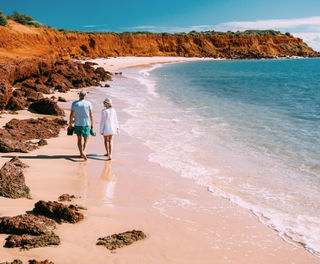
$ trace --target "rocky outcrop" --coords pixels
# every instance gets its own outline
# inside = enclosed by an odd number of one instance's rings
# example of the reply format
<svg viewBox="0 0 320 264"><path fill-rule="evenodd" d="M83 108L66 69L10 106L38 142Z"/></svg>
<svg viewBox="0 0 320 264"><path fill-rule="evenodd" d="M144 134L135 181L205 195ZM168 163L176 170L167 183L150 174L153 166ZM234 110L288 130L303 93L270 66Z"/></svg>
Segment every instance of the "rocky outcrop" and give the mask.
<svg viewBox="0 0 320 264"><path fill-rule="evenodd" d="M146 238L146 236L142 231L132 230L133 231L128 231L123 233L115 234L106 237L100 238L98 238L98 242L95 244L100 245L101 245L105 247L109 250L114 250L131 244L139 240Z"/></svg>
<svg viewBox="0 0 320 264"><path fill-rule="evenodd" d="M41 99L32 103L29 107L29 109L41 114L51 115L60 116L65 116L65 114L63 110L58 106L57 102L48 98L45 98Z"/></svg>
<svg viewBox="0 0 320 264"><path fill-rule="evenodd" d="M23 120L13 119L5 125L3 129L0 128L0 152L8 153L9 152L18 152L27 153L39 147L37 146L45 145L45 141L41 141L45 138L57 137L59 135L60 129L64 127L67 123L63 120L58 118L50 120L46 118L40 118L38 119L29 119ZM33 143L28 140L39 139L41 140L37 143Z"/></svg>
<svg viewBox="0 0 320 264"><path fill-rule="evenodd" d="M21 86L24 87L29 88L37 92L43 93L46 94L52 94L53 92L50 88L45 85L44 84L41 80L40 78L29 78L21 83Z"/></svg>
<svg viewBox="0 0 320 264"><path fill-rule="evenodd" d="M40 261L33 260L29 260L29 264L55 264L53 262L48 260Z"/></svg>
<svg viewBox="0 0 320 264"><path fill-rule="evenodd" d="M22 169L26 166L16 157L11 160L10 161L5 163L3 167L0 170L0 196L6 197L9 198L15 198L13 199L24 197L29 197L30 195L30 191L28 187L26 186L25 182L25 178Z"/></svg>
<svg viewBox="0 0 320 264"><path fill-rule="evenodd" d="M21 260L17 259L16 259L11 262L1 262L0 264L23 264L23 262Z"/></svg>
<svg viewBox="0 0 320 264"><path fill-rule="evenodd" d="M41 261L33 260L29 260L29 262L27 263L32 264L54 264L54 263L48 260ZM16 259L11 262L1 262L0 264L23 264L23 262L21 260L17 259Z"/></svg>
<svg viewBox="0 0 320 264"><path fill-rule="evenodd" d="M34 143L28 141L26 142L19 140L12 139L11 137L7 138L5 137L1 137L0 140L0 152L4 153L17 152L23 153L27 153L38 148L38 145ZM2 134L0 131L0 136L2 136Z"/></svg>
<svg viewBox="0 0 320 264"><path fill-rule="evenodd" d="M11 248L20 247L21 249L25 249L27 250L33 248L40 247L44 247L52 245L59 245L60 243L60 237L53 233L49 233L51 234L47 234L36 236L26 234L20 235L11 235L6 238L6 241L4 247Z"/></svg>
<svg viewBox="0 0 320 264"><path fill-rule="evenodd" d="M43 247L51 245L59 245L60 241L59 237L53 232L56 227L56 222L44 216L27 214L10 217L0 217L0 233L12 234L6 238L6 242L4 247L10 247L8 248L19 247L22 249L28 249L36 247Z"/></svg>
<svg viewBox="0 0 320 264"><path fill-rule="evenodd" d="M35 204L35 208L32 210L35 212L53 219L59 223L66 222L72 223L76 223L80 221L84 218L83 214L74 209L76 208L75 207L69 206L67 206L61 203L48 201L49 202L42 201L40 201Z"/></svg>
<svg viewBox="0 0 320 264"><path fill-rule="evenodd" d="M4 109L6 105L7 105L9 101L12 96L12 94L13 90L11 85L10 84L7 80L3 78L4 79L0 79L0 109Z"/></svg>
<svg viewBox="0 0 320 264"><path fill-rule="evenodd" d="M300 39L290 35L246 35L236 34L202 34L193 35L147 34L141 34L135 35L123 33L119 34L83 34L62 32L52 29L45 28L41 29L33 29L27 28L30 32L28 35L21 31L21 27L15 27L15 22L9 20L9 26L0 28L0 48L7 51L9 54L14 53L15 56L26 56L24 50L28 50L29 56L34 56L53 59L53 58L66 59L86 57L96 58L100 57L123 56L184 56L238 58L255 58L281 56L313 56L317 54Z"/></svg>
<svg viewBox="0 0 320 264"><path fill-rule="evenodd" d="M66 92L72 89L76 89L91 86L99 86L101 81L106 81L111 79L111 74L102 68L93 69L92 64L66 61L47 60L42 58L35 58L29 59L27 58L23 60L9 60L4 63L0 63L0 109L21 110L29 106L33 102L37 102L43 98L43 94L50 94L55 90L62 92ZM47 101L42 107L47 108L52 104ZM15 90L11 89L14 84Z"/></svg>
<svg viewBox="0 0 320 264"><path fill-rule="evenodd" d="M62 127L66 126L66 121L58 118L54 119L40 118L36 119L30 118L32 119L27 119L23 120L13 119L6 124L4 129L0 129L0 135L10 135L14 139L28 140L35 139L39 139L57 137Z"/></svg>
<svg viewBox="0 0 320 264"><path fill-rule="evenodd" d="M51 234L56 227L56 222L44 216L38 216L31 214L23 214L25 215L20 215L12 217L0 217L0 233L11 234L21 235L22 234L39 235L46 234Z"/></svg>

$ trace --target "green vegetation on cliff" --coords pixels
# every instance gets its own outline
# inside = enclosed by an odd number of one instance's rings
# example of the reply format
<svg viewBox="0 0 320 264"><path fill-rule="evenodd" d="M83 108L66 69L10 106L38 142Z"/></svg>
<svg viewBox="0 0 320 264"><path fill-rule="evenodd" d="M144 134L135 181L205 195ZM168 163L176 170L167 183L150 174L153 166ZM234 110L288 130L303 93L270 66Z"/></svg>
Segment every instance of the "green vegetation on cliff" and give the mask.
<svg viewBox="0 0 320 264"><path fill-rule="evenodd" d="M191 31L188 33L183 32L173 33L161 32L163 33L144 31L139 31L115 32L109 32L87 31L69 30L64 28L62 29L58 29L59 32L63 32L65 34L73 33L78 34L91 34L96 35L100 34L107 35L111 35L123 37L125 36L146 35L153 35L160 36L158 35L167 36L199 36L204 35L208 36L213 35L239 36L262 36L269 35L274 36L279 35L283 35L292 36L288 32L284 34L279 31L271 30L249 30L232 32L232 31L223 32L213 31L215 30L209 31L203 31L199 32L195 31Z"/></svg>
<svg viewBox="0 0 320 264"><path fill-rule="evenodd" d="M5 15L0 11L0 26L4 26L7 25L7 20Z"/></svg>
<svg viewBox="0 0 320 264"><path fill-rule="evenodd" d="M27 15L18 13L18 11L13 11L15 12L7 17L7 18L16 21L18 23L29 26L38 28L43 26L42 25L42 24L36 21L31 17Z"/></svg>

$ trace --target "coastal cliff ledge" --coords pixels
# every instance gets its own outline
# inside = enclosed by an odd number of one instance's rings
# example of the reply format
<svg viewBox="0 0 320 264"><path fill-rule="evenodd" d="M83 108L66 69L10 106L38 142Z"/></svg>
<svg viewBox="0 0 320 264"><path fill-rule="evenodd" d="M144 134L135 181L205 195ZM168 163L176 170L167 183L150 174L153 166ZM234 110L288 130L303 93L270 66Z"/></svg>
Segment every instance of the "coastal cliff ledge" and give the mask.
<svg viewBox="0 0 320 264"><path fill-rule="evenodd" d="M38 57L57 60L88 57L92 58L116 56L173 56L196 57L230 58L234 59L255 58L270 58L300 56L301 57L318 57L319 53L315 51L306 44L301 39L288 34L281 34L273 35L271 34L259 35L227 34L168 34L164 33L160 34L148 34L143 32L138 34L122 33L74 32L63 30L58 30L47 27L34 28L19 24L9 19L9 23L5 26L0 26L0 62L11 60L22 59L26 57Z"/></svg>

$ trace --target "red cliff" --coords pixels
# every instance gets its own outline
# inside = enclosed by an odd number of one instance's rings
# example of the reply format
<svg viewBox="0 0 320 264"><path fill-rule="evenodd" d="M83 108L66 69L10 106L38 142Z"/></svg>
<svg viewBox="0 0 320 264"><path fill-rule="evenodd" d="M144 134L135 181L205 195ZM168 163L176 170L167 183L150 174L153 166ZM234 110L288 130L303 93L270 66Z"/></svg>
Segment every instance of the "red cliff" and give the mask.
<svg viewBox="0 0 320 264"><path fill-rule="evenodd" d="M245 36L227 35L173 35L159 34L145 35L113 34L66 33L48 28L32 28L10 21L6 27L0 27L0 61L11 59L30 57L38 57L54 59L54 60L87 57L130 56L188 56L211 57L240 58L263 58L293 56L300 56L309 57L317 54L300 39L292 36L282 35Z"/></svg>

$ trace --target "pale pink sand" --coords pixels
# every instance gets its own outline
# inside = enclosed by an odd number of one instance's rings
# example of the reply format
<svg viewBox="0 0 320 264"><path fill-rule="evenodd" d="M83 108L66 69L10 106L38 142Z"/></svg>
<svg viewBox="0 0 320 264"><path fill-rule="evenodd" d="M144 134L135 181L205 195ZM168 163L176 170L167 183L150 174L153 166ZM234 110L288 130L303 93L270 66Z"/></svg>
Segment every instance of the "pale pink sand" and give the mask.
<svg viewBox="0 0 320 264"><path fill-rule="evenodd" d="M56 200L60 194L67 193L83 196L74 202L87 207L84 221L77 224L60 224L56 232L61 237L61 245L57 247L38 248L27 251L22 251L0 247L0 261L11 261L15 258L19 258L25 262L30 259L44 260L49 259L56 264L123 263L165 264L200 263L256 263L286 263L307 264L320 263L320 260L301 247L292 245L282 240L275 231L260 223L254 215L223 198L215 197L204 188L168 169L163 168L156 164L148 162L149 149L136 139L129 136L123 131L115 139L114 160L105 162L102 136L91 137L87 152L89 158L87 162L77 157L76 137L67 137L63 130L60 137L48 140L49 145L33 152L19 155L21 159L31 167L25 170L26 181L31 190L33 200L21 199L15 200L0 198L0 216L20 214L32 209L35 202L39 200ZM98 237L133 229L143 230L147 234L147 239L113 252L95 244ZM129 116L123 112L125 104L113 97L121 125ZM92 101L97 100L103 95L93 88L87 98ZM97 131L101 105L94 105L95 126ZM130 64L125 66L132 66L132 60L136 60L136 65L146 64L139 58L129 58ZM1 165L14 154L2 154ZM3 245L6 235L0 235L0 245ZM74 91L68 99L76 98L78 94ZM71 100L64 106L69 108ZM125 58L116 58L121 61Z"/></svg>

